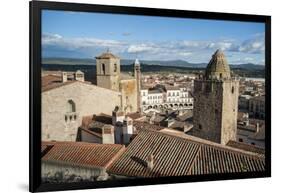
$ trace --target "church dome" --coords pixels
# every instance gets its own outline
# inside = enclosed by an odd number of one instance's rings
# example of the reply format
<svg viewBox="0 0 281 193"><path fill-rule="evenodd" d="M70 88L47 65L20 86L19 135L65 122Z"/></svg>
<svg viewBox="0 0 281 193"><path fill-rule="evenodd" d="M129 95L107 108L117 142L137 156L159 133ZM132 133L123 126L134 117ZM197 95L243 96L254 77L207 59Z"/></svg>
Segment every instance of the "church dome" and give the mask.
<svg viewBox="0 0 281 193"><path fill-rule="evenodd" d="M230 72L230 68L227 61L225 56L223 52L222 51L218 49L213 55L212 58L208 64L205 73L205 78L208 79L226 79L231 77Z"/></svg>
<svg viewBox="0 0 281 193"><path fill-rule="evenodd" d="M105 52L107 53L102 53L101 55L96 57L96 59L109 59L114 58L112 59L116 59L120 58L116 56L109 52Z"/></svg>

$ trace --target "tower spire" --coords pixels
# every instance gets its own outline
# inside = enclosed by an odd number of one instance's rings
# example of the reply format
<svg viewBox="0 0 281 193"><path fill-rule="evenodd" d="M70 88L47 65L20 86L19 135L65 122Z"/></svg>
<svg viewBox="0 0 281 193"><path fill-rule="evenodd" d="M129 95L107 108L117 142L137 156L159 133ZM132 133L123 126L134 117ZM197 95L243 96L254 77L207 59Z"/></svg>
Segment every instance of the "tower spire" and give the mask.
<svg viewBox="0 0 281 193"><path fill-rule="evenodd" d="M227 61L225 56L222 50L220 49L218 49L212 56L211 60L210 61L207 66L205 73L205 78L208 79L227 79L231 77L230 70L230 68Z"/></svg>
<svg viewBox="0 0 281 193"><path fill-rule="evenodd" d="M142 113L141 112L141 92L140 94L141 86L141 76L140 63L138 59L136 57L134 65L134 76L136 80L137 84L137 108L138 112Z"/></svg>

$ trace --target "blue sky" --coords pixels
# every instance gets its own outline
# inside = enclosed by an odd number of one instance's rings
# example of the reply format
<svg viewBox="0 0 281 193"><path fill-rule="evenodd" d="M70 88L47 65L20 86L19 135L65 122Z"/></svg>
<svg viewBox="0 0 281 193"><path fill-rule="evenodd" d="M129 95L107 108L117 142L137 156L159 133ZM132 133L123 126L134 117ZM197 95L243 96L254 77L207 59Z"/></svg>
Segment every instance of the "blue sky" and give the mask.
<svg viewBox="0 0 281 193"><path fill-rule="evenodd" d="M222 49L225 53L230 63L234 64L247 63L264 64L264 33L265 27L263 23L238 22L213 20L191 19L160 17L123 15L119 14L111 14L57 11L44 10L42 14L42 42L43 48L42 53L43 57L93 58L108 49L115 54L122 58L133 59L137 56L141 60L184 60L195 63L208 62L213 52L217 49Z"/></svg>

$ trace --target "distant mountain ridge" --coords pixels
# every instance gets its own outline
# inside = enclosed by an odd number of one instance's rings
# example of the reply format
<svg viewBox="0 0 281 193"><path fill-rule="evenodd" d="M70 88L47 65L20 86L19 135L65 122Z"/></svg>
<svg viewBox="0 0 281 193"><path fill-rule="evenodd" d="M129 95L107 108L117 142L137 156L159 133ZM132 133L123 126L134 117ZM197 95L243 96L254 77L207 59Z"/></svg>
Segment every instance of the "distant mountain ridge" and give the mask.
<svg viewBox="0 0 281 193"><path fill-rule="evenodd" d="M186 61L182 60L170 60L166 61L156 60L141 60L142 65L143 64L150 65L169 66L176 67L197 68L205 68L207 65L207 63L190 63ZM60 64L65 65L94 65L96 64L95 59L83 58L57 58L53 57L55 58L43 58L42 61L43 64L49 64L49 65L53 64L60 65ZM237 65L230 64L231 69L237 69L242 68L240 69L257 70L263 70L265 66L251 63L248 63L244 64L235 64ZM130 65L134 63L134 60L128 59L121 59L121 64L124 65Z"/></svg>

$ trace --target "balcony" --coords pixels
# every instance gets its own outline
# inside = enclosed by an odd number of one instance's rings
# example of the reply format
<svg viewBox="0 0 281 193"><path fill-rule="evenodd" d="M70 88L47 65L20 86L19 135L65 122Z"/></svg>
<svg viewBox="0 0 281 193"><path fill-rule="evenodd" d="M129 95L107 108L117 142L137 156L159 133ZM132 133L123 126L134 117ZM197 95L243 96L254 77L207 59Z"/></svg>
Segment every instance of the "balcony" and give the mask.
<svg viewBox="0 0 281 193"><path fill-rule="evenodd" d="M78 117L78 113L76 112L68 112L70 113L66 113L65 116L65 122L75 122L76 121Z"/></svg>

